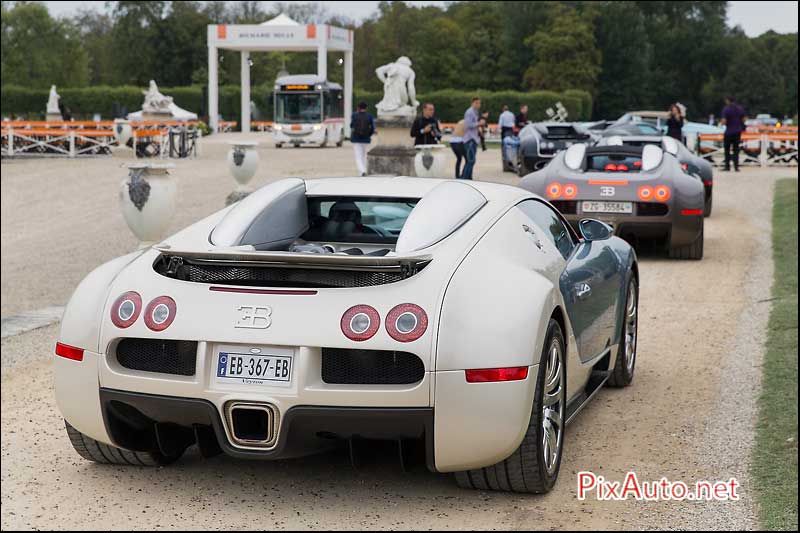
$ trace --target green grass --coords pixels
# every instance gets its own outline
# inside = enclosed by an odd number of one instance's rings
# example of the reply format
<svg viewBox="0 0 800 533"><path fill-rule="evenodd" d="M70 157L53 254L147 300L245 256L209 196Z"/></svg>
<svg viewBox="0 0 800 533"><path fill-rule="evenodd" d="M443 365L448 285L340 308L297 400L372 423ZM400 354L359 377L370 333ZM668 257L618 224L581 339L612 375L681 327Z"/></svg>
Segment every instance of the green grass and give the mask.
<svg viewBox="0 0 800 533"><path fill-rule="evenodd" d="M798 530L798 277L798 180L785 179L777 181L773 211L773 254L775 269L766 351L763 369L762 391L759 400L759 411L752 471L759 502L761 527L771 530Z"/></svg>

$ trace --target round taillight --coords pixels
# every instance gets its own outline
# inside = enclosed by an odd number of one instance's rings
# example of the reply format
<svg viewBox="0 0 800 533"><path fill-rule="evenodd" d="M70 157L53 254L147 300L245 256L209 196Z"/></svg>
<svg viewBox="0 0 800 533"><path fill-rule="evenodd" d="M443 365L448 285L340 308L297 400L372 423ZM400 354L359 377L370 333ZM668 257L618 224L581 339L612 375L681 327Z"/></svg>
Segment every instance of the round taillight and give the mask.
<svg viewBox="0 0 800 533"><path fill-rule="evenodd" d="M373 307L366 305L357 305L348 309L343 315L340 322L340 326L343 333L348 339L355 341L365 341L373 337L380 327L380 315Z"/></svg>
<svg viewBox="0 0 800 533"><path fill-rule="evenodd" d="M560 183L555 182L548 185L546 189L547 196L552 199L555 199L560 197L562 193L562 187Z"/></svg>
<svg viewBox="0 0 800 533"><path fill-rule="evenodd" d="M638 196L640 200L647 201L652 200L654 195L654 191L652 187L646 185L638 188Z"/></svg>
<svg viewBox="0 0 800 533"><path fill-rule="evenodd" d="M140 295L136 292L132 291L128 291L117 298L111 308L111 319L113 324L119 328L129 328L138 318L142 308L142 300Z"/></svg>
<svg viewBox="0 0 800 533"><path fill-rule="evenodd" d="M390 310L386 317L386 329L390 336L394 339L401 342L410 342L418 339L425 333L428 323L428 319L427 315L423 309L417 305L409 303L405 303L396 306Z"/></svg>
<svg viewBox="0 0 800 533"><path fill-rule="evenodd" d="M568 184L563 187L563 196L568 199L572 199L576 197L578 193L578 187L574 184Z"/></svg>
<svg viewBox="0 0 800 533"><path fill-rule="evenodd" d="M666 202L670 198L671 194L669 187L662 185L655 188L654 194L657 201Z"/></svg>
<svg viewBox="0 0 800 533"><path fill-rule="evenodd" d="M163 331L171 325L175 317L176 311L176 304L174 300L167 296L159 296L150 302L144 312L144 320L148 328L154 331Z"/></svg>

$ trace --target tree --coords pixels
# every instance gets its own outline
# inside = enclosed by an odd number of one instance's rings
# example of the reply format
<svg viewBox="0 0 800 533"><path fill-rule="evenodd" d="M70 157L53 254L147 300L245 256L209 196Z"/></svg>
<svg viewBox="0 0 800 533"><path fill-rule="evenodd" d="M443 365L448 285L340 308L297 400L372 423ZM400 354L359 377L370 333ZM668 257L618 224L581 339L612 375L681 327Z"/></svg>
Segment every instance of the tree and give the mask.
<svg viewBox="0 0 800 533"><path fill-rule="evenodd" d="M89 85L109 85L114 83L113 74L114 57L112 50L112 36L113 24L111 18L107 15L93 10L82 8L73 19L73 24L78 30L81 42L88 56L89 80Z"/></svg>
<svg viewBox="0 0 800 533"><path fill-rule="evenodd" d="M526 85L530 88L558 91L569 89L580 89L595 93L597 80L601 70L601 52L595 46L592 18L587 11L581 17L576 10L556 3L549 14L550 23L546 29L539 30L525 40L525 44L533 50L534 61L525 74Z"/></svg>
<svg viewBox="0 0 800 533"><path fill-rule="evenodd" d="M729 67L723 83L726 94L733 96L740 103L744 106L750 116L760 113L782 114L782 107L785 101L785 87L784 80L774 58L768 53L765 43L757 40L748 40L742 42Z"/></svg>
<svg viewBox="0 0 800 533"><path fill-rule="evenodd" d="M78 29L69 21L53 19L44 5L28 2L16 2L9 10L4 3L1 14L2 45L0 51L0 58L3 83L39 88L48 88L52 83L64 87L84 87L89 81L88 56L80 41Z"/></svg>
<svg viewBox="0 0 800 533"><path fill-rule="evenodd" d="M598 90L595 100L595 113L599 116L611 118L617 117L630 110L645 107L649 104L650 89L648 81L650 77L650 65L652 52L644 22L644 17L635 2L604 2L598 9L595 31L597 47L603 51L601 69L597 84Z"/></svg>
<svg viewBox="0 0 800 533"><path fill-rule="evenodd" d="M114 80L117 85L145 85L160 73L157 69L159 61L157 42L161 36L159 26L165 7L165 2L161 1L142 2L128 0L116 2L112 15L114 26L112 34L112 47L114 55Z"/></svg>

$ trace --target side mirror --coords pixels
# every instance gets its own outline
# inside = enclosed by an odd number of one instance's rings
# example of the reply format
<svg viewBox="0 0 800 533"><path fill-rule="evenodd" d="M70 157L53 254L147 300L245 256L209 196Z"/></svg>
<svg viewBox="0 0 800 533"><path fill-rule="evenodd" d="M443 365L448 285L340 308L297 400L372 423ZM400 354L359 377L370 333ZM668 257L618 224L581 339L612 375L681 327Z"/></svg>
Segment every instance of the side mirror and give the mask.
<svg viewBox="0 0 800 533"><path fill-rule="evenodd" d="M610 238L613 234L613 229L607 224L598 220L592 219L582 219L579 223L580 232L583 238L587 241L598 241Z"/></svg>

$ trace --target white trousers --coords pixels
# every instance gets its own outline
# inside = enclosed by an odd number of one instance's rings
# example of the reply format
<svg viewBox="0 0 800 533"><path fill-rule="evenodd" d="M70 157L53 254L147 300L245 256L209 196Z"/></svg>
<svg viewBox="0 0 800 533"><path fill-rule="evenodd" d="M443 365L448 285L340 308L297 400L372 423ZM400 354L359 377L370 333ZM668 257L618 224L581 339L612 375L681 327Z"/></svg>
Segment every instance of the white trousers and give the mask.
<svg viewBox="0 0 800 533"><path fill-rule="evenodd" d="M352 143L353 148L354 152L355 160L359 176L366 174L367 170L367 153L370 147L370 144L364 143Z"/></svg>

